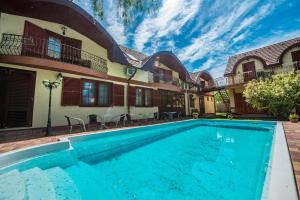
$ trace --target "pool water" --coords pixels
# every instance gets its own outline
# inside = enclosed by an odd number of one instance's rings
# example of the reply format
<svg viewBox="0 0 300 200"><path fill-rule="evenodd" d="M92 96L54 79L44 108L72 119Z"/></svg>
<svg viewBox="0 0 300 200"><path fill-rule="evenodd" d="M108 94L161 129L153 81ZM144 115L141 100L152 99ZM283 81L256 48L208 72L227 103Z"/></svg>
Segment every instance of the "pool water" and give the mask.
<svg viewBox="0 0 300 200"><path fill-rule="evenodd" d="M234 199L252 200L261 198L263 188L270 155L275 124L270 122L194 120L172 123L112 132L92 136L88 139L80 138L71 139L72 149L52 153L23 162L2 171L0 187L0 199L6 199L9 195L13 195L11 199L81 199L85 200L116 199L132 200L137 199L145 200L158 199L187 199L191 200Z"/></svg>

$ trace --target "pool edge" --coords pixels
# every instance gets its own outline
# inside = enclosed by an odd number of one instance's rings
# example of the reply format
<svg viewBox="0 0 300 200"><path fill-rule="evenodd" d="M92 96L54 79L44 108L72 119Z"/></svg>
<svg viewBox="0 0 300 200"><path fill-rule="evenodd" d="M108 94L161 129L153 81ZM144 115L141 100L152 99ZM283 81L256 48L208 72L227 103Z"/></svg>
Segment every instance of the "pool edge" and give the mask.
<svg viewBox="0 0 300 200"><path fill-rule="evenodd" d="M266 200L280 200L285 199L294 200L298 200L298 195L292 165L290 158L287 144L282 123L283 122L277 122L275 130L271 152L270 160L265 180L265 182L261 199Z"/></svg>

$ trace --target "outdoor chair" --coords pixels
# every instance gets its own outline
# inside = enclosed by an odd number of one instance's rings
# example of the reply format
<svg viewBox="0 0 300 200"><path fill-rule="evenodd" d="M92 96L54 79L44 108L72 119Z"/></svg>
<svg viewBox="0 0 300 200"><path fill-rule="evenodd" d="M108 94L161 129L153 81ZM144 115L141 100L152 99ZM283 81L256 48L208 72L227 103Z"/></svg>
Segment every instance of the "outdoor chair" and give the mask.
<svg viewBox="0 0 300 200"><path fill-rule="evenodd" d="M88 130L90 130L90 125L96 125L97 129L99 129L99 127L98 116L95 114L91 114L87 116L88 120Z"/></svg>
<svg viewBox="0 0 300 200"><path fill-rule="evenodd" d="M155 121L159 120L159 113L157 112L155 112L154 111L153 116L154 121Z"/></svg>
<svg viewBox="0 0 300 200"><path fill-rule="evenodd" d="M122 115L118 116L118 120L114 123L116 123L116 127L121 126L119 125L123 126L121 125L125 126L125 119L126 115L124 114L120 114Z"/></svg>
<svg viewBox="0 0 300 200"><path fill-rule="evenodd" d="M85 132L86 132L86 129L84 121L82 119L68 116L65 116L66 120L67 118L69 133L72 133L73 127L76 126L80 126L82 131ZM74 121L77 122L73 124L72 122Z"/></svg>
<svg viewBox="0 0 300 200"><path fill-rule="evenodd" d="M126 114L127 123L133 125L134 122L133 121L130 114Z"/></svg>

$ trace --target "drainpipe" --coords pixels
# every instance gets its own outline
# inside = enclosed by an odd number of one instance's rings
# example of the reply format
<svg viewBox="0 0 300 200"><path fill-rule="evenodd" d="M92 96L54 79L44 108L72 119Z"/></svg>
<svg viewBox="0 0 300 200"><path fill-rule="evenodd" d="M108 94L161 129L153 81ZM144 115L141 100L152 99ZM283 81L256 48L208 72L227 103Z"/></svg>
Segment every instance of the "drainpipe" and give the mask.
<svg viewBox="0 0 300 200"><path fill-rule="evenodd" d="M135 75L137 71L137 68L135 68L135 70L133 74L131 75L130 76L127 80L127 112L130 116L130 111L129 98L130 100L129 93L130 81Z"/></svg>

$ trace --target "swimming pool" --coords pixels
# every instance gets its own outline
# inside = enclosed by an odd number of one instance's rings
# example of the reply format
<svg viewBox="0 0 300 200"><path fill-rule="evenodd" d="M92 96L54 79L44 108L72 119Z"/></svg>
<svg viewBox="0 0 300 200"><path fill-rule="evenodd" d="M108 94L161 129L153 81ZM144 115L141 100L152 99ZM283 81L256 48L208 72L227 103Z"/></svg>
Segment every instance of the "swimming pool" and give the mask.
<svg viewBox="0 0 300 200"><path fill-rule="evenodd" d="M65 150L57 151L27 159L1 169L0 186L0 199L73 199L91 200L96 199L143 199L204 199L208 200L217 199L261 199L273 138L275 122L235 121L191 120L187 121L135 128L70 138L71 147Z"/></svg>

